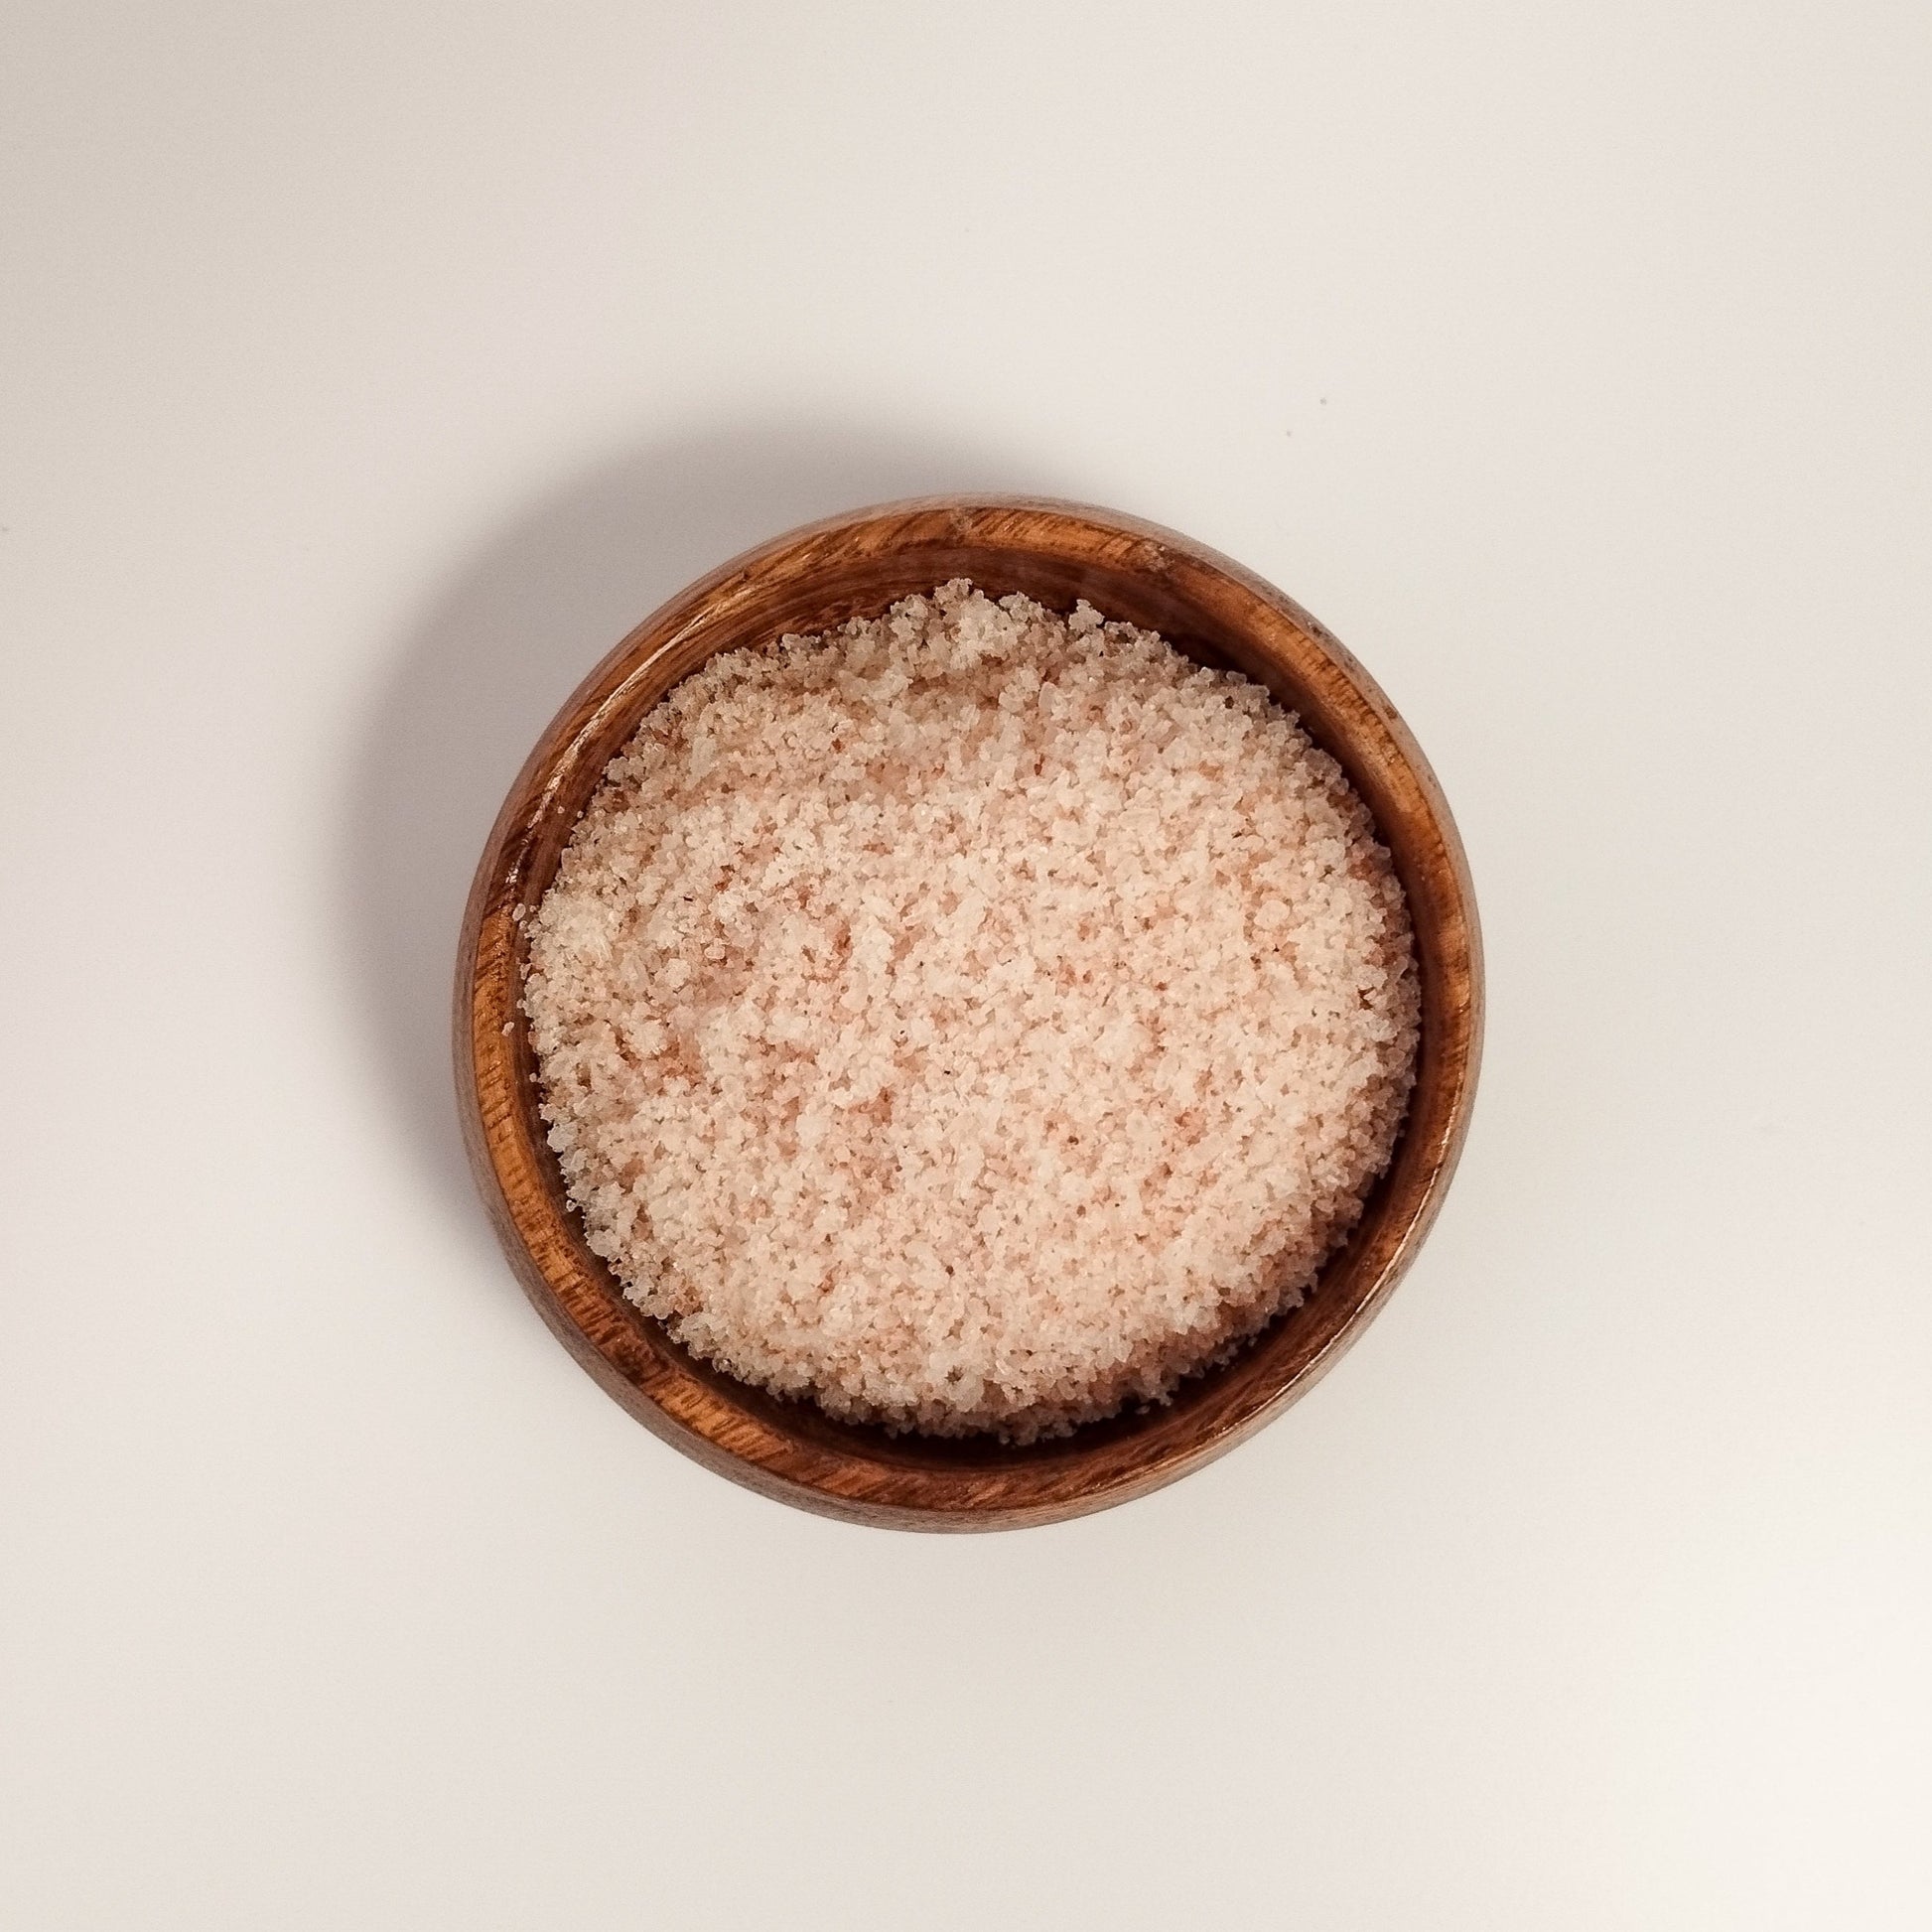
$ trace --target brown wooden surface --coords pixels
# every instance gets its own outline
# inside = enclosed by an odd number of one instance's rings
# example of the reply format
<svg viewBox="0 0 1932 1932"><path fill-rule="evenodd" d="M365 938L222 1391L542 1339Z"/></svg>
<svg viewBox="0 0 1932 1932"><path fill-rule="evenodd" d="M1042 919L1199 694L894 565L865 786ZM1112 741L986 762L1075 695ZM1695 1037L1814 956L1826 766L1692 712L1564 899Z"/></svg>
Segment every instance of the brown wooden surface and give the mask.
<svg viewBox="0 0 1932 1932"><path fill-rule="evenodd" d="M1145 1493L1198 1467L1274 1418L1340 1356L1405 1273L1439 1208L1467 1127L1481 1039L1481 959L1474 903L1462 849L1435 776L1388 700L1339 642L1287 598L1233 563L1173 533L1105 510L1033 499L947 498L882 506L794 531L725 565L648 618L591 673L537 745L496 819L473 888L461 938L454 1019L459 1101L473 1169L504 1249L539 1312L595 1378L650 1429L716 1470L784 1501L853 1520L917 1529L988 1529L1061 1520ZM1422 972L1423 1020L1417 1087L1392 1165L1347 1245L1329 1262L1306 1305L1285 1314L1226 1366L1185 1384L1169 1408L1086 1427L1065 1441L1023 1448L935 1441L834 1422L809 1403L777 1401L699 1362L631 1305L584 1240L536 1112L535 1067L519 1004L522 942L515 914L542 898L569 833L609 760L673 683L715 652L866 615L959 575L997 596L1018 590L1060 610L1083 596L1105 615L1157 629L1201 661L1233 665L1264 682L1342 765L1372 811L1410 899Z"/></svg>

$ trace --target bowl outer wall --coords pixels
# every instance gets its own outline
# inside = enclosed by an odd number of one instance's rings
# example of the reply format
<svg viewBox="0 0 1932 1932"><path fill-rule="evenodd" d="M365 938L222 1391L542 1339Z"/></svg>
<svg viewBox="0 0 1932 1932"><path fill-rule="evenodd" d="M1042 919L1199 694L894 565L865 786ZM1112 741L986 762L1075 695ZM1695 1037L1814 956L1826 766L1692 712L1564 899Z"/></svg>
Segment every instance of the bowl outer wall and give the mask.
<svg viewBox="0 0 1932 1932"><path fill-rule="evenodd" d="M723 565L650 615L587 676L535 747L497 816L473 885L459 948L454 1024L458 1100L472 1168L507 1258L540 1313L592 1376L651 1430L716 1471L783 1501L851 1520L909 1529L990 1529L1065 1519L1126 1500L1175 1480L1265 1426L1332 1365L1394 1290L1439 1210L1466 1132L1481 1047L1481 944L1467 864L1442 789L1399 715L1349 651L1293 601L1235 563L1173 532L1108 510L1040 498L923 498L852 512L789 532ZM835 1422L809 1403L779 1401L699 1361L626 1300L605 1264L588 1249L536 1109L536 1069L520 1005L523 918L547 890L571 830L609 761L663 693L717 650L824 628L961 575L995 596L1018 590L1061 610L1083 596L1105 615L1159 630L1187 654L1256 676L1339 762L1370 808L1410 900L1424 1000L1417 1085L1391 1165L1354 1230L1308 1295L1224 1365L1184 1384L1170 1405L1084 1427L1065 1440L1023 1447L941 1441Z"/></svg>

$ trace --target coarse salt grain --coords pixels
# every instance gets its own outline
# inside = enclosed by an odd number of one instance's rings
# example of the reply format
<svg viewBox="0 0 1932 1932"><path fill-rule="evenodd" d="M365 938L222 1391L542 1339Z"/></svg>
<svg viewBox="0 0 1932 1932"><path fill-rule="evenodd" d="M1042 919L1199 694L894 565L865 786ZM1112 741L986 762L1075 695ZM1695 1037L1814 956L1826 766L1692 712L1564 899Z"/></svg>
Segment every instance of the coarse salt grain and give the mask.
<svg viewBox="0 0 1932 1932"><path fill-rule="evenodd" d="M1033 1441L1172 1392L1302 1299L1389 1161L1412 1083L1420 1009L1409 916L1389 860L1342 771L1256 683L1194 665L1150 631L953 583L834 631L716 656L657 704L604 776L529 926L525 995L550 1139L590 1241L637 1304L699 1355L749 1382L889 1428Z"/></svg>

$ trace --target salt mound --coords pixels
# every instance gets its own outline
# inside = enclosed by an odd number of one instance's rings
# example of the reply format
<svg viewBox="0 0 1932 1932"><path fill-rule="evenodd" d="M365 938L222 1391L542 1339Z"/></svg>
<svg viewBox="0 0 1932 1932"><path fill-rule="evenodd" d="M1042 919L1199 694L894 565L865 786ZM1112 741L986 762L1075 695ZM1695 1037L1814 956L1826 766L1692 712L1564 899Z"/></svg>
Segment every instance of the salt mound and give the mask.
<svg viewBox="0 0 1932 1932"><path fill-rule="evenodd" d="M1030 1441L1170 1393L1303 1297L1389 1160L1413 1078L1419 1004L1408 908L1367 812L1335 764L1256 683L1194 665L1156 636L1078 607L1070 618L957 582L833 632L715 657L666 696L608 769L531 923L526 994L550 1139L590 1238L634 1301L698 1354L746 1381L896 1429Z"/></svg>

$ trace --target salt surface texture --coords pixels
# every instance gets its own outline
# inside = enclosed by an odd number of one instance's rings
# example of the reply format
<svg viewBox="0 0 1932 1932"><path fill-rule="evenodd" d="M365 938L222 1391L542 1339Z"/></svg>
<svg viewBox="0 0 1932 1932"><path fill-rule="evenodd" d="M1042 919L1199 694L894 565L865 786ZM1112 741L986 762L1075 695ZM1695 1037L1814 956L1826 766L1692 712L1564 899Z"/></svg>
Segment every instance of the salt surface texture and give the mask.
<svg viewBox="0 0 1932 1932"><path fill-rule="evenodd" d="M669 693L607 771L532 921L525 1003L541 1070L543 1117L591 1241L637 1303L697 1353L745 1380L891 1428L1032 1441L1171 1392L1302 1297L1389 1160L1412 1082L1419 1006L1408 908L1367 813L1338 768L1257 684L1194 665L1156 636L1078 607L1068 619L1016 595L994 603L962 580L833 632L716 657Z"/></svg>

